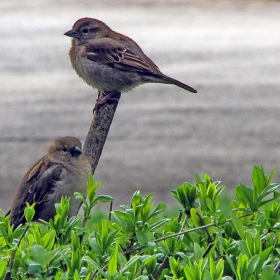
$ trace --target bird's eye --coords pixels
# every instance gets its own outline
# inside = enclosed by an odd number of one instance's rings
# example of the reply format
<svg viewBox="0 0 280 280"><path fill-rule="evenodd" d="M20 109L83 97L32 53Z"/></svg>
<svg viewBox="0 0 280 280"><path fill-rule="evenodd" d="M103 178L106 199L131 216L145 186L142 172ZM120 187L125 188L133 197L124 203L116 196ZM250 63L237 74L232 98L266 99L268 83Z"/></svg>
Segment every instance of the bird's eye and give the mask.
<svg viewBox="0 0 280 280"><path fill-rule="evenodd" d="M66 152L67 150L66 146L65 148L64 146L62 149L63 152Z"/></svg>
<svg viewBox="0 0 280 280"><path fill-rule="evenodd" d="M84 33L88 33L89 29L88 31L88 28L83 28L82 31Z"/></svg>

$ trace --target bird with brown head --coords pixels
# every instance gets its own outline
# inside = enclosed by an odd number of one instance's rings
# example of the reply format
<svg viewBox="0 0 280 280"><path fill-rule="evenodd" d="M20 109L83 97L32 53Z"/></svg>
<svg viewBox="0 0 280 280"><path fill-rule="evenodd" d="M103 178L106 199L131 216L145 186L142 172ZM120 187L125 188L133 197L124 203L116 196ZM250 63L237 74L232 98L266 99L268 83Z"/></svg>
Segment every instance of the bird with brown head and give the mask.
<svg viewBox="0 0 280 280"><path fill-rule="evenodd" d="M191 92L196 93L197 91L191 87L162 73L153 61L147 56L144 53L137 43L130 38L114 31L103 22L93 18L82 18L75 22L72 29L63 34L72 38L72 45L69 53L72 65L77 73L86 83L102 92L106 95L112 92L126 92L142 84L149 83L156 83L173 84Z"/></svg>
<svg viewBox="0 0 280 280"><path fill-rule="evenodd" d="M16 227L20 224L26 223L24 216L24 211L27 201L30 205L35 204L35 211L34 221L41 219L47 221L55 216L55 203L60 202L62 196L67 196L71 199L69 215L72 216L77 214L80 206L80 202L74 198L74 192L79 192L86 196L87 183L88 177L91 172L91 168L90 164L82 152L82 143L76 138L70 136L56 139L49 148L46 154L36 163L31 167L25 175L14 197L10 213L10 223Z"/></svg>

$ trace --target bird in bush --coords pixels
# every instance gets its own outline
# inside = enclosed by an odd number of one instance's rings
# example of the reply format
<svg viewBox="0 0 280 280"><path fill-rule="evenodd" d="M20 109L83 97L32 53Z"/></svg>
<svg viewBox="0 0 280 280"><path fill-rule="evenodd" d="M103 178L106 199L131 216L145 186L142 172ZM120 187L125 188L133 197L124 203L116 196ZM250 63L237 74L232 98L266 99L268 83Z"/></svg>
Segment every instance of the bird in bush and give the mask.
<svg viewBox="0 0 280 280"><path fill-rule="evenodd" d="M98 99L98 104L104 103L116 92L126 92L142 84L149 83L156 83L173 84L191 92L196 93L197 91L191 87L162 73L152 60L146 56L137 43L130 38L114 31L103 22L93 18L82 18L75 22L72 29L63 34L72 38L72 45L69 52L72 65L79 76L88 84L94 88L98 89L99 93L103 92L105 96L102 100Z"/></svg>
<svg viewBox="0 0 280 280"><path fill-rule="evenodd" d="M82 143L76 138L68 136L56 139L49 148L46 154L36 163L31 167L25 175L15 195L10 212L10 223L15 227L26 222L24 215L24 211L27 201L30 205L35 204L35 215L33 220L41 219L47 221L55 216L55 203L60 202L62 196L66 196L71 197L69 215L72 216L77 214L80 207L80 201L74 198L74 192L79 192L86 196L87 183L88 177L91 172L91 168L90 164L82 152Z"/></svg>

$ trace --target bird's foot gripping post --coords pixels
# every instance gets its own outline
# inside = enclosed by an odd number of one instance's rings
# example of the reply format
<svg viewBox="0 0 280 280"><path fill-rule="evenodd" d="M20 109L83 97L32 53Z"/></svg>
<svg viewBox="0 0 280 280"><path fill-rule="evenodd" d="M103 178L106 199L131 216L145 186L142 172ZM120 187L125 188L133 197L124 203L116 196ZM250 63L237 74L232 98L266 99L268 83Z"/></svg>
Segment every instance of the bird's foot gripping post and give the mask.
<svg viewBox="0 0 280 280"><path fill-rule="evenodd" d="M89 130L83 147L83 151L85 155L90 163L92 168L92 174L94 174L96 168L104 146L114 115L115 111L116 111L121 94L120 92L115 91L110 93L104 96L104 93L100 93L99 99L103 102L99 103L97 102L94 108L94 116ZM112 98L110 97L115 96Z"/></svg>
<svg viewBox="0 0 280 280"><path fill-rule="evenodd" d="M114 100L118 102L119 100L119 99L117 96L115 99L111 98L113 96L118 93L120 92L114 91L107 93L106 93L99 91L98 92L98 99L96 101L95 108L94 106L93 113L97 112L98 107L102 104L106 103L109 99L112 101Z"/></svg>

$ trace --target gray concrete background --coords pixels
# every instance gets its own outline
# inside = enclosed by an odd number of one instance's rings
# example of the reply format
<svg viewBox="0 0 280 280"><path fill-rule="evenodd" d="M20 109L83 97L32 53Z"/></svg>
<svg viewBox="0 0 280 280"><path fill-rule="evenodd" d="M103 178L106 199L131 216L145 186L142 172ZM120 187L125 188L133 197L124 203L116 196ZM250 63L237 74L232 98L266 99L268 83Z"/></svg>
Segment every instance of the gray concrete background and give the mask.
<svg viewBox="0 0 280 280"><path fill-rule="evenodd" d="M2 0L0 4L0 70L0 112L1 116L0 127L0 207L6 211L23 176L30 166L43 155L50 144L56 137L68 135L76 136L84 142L92 117L92 111L97 93L80 79L71 68L68 53L71 40L63 35L77 19L85 16L97 18L104 21L113 29L132 37L155 62L164 73L182 81L197 89L198 94L192 94L174 86L162 85L145 85L123 95L118 108L96 172L96 179L103 182L100 193L113 195L118 203L127 204L134 191L139 189L145 194L155 192L157 200L173 203L169 192L184 181L193 182L195 172L200 174L209 173L216 180L221 180L228 192L240 182L250 184L252 165L263 165L268 172L279 165L280 159L279 121L280 115L279 91L280 81L280 1L164 1L106 1ZM275 180L280 180L280 171Z"/></svg>

